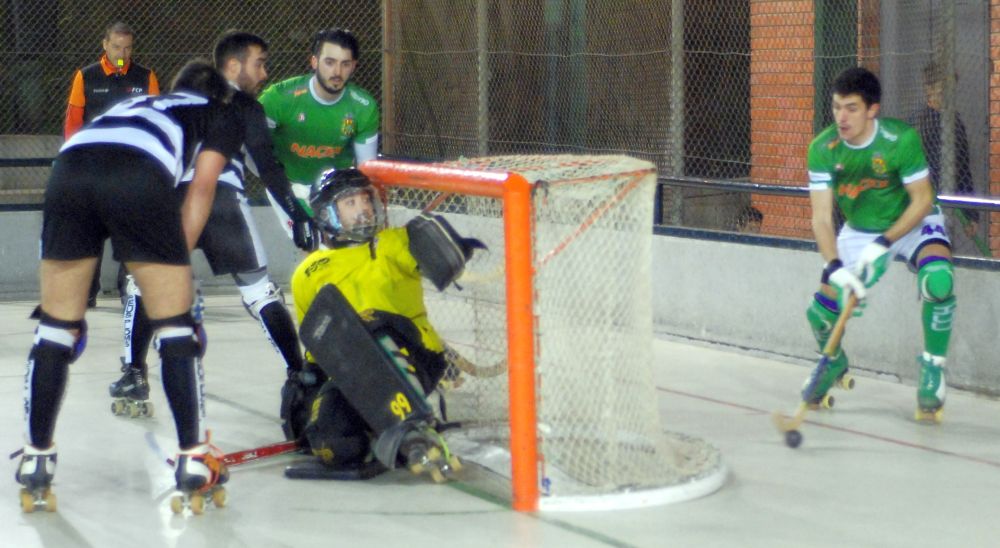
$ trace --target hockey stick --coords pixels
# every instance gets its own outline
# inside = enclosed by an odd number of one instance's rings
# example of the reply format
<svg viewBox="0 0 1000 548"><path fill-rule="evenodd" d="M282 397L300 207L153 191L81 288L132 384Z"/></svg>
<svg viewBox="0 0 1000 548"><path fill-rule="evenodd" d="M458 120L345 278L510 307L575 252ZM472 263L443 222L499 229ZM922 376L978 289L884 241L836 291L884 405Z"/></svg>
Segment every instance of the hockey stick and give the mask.
<svg viewBox="0 0 1000 548"><path fill-rule="evenodd" d="M235 466L256 460L294 452L299 449L299 444L295 441L286 441L249 449L228 453L223 456L223 462L228 466Z"/></svg>
<svg viewBox="0 0 1000 548"><path fill-rule="evenodd" d="M499 376L507 371L507 361L503 357L494 364L490 366L479 366L468 360L449 345L445 343L444 354L446 362L450 365L455 367L461 371L477 378L489 378Z"/></svg>
<svg viewBox="0 0 1000 548"><path fill-rule="evenodd" d="M227 466L235 466L256 460L293 452L297 450L300 446L294 441L286 441L249 449L228 453L223 455L222 460ZM156 440L155 435L148 430L145 434L146 440L151 449L156 453L160 460L164 461L168 466L173 467L176 461L165 453Z"/></svg>
<svg viewBox="0 0 1000 548"><path fill-rule="evenodd" d="M803 393L810 392L822 376L826 368L837 352L845 330L846 324L858 302L857 298L853 291L837 319L830 336L822 351L822 355L817 366L817 371L810 379L810 386L803 389ZM793 416L787 419L780 411L775 411L771 416L778 430L786 435L786 443L792 447L796 447L802 440L797 430L804 421L807 412L810 408L809 402L803 398Z"/></svg>

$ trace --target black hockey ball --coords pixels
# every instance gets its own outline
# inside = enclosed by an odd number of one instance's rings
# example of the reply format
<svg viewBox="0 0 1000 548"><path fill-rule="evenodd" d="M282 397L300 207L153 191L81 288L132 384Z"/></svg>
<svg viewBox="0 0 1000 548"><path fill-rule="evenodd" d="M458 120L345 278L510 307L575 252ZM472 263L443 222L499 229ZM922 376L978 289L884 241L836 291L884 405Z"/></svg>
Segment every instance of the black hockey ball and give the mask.
<svg viewBox="0 0 1000 548"><path fill-rule="evenodd" d="M785 433L785 442L788 447L792 448L796 448L800 445L802 441L802 437L801 433L797 430L791 430Z"/></svg>

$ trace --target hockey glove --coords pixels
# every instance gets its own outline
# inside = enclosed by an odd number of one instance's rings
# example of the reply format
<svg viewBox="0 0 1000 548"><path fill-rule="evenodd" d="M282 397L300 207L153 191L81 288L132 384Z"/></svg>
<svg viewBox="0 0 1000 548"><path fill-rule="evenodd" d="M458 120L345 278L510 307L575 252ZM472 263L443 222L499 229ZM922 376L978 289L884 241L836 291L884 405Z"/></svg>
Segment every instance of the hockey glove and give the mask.
<svg viewBox="0 0 1000 548"><path fill-rule="evenodd" d="M279 196L272 195L290 219L293 241L295 245L304 251L310 252L316 249L316 240L314 236L314 229L309 208L290 190Z"/></svg>
<svg viewBox="0 0 1000 548"><path fill-rule="evenodd" d="M889 256L889 248L891 244L884 236L880 236L863 248L857 264L855 268L855 272L859 278L863 281L866 287L872 287L881 277L885 272L888 266Z"/></svg>
<svg viewBox="0 0 1000 548"><path fill-rule="evenodd" d="M842 262L837 258L828 264L824 271L824 279L837 290L838 296L838 303L841 309L846 305L850 293L854 293L858 301L854 309L853 316L861 316L866 303L865 299L866 293L866 288L864 284L855 274L843 266Z"/></svg>

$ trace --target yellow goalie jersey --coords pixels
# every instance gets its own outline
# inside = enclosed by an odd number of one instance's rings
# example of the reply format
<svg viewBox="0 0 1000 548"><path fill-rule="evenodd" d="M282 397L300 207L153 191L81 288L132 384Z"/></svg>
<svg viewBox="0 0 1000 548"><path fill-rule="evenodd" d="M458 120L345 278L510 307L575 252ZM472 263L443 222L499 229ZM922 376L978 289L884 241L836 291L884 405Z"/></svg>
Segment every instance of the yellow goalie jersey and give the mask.
<svg viewBox="0 0 1000 548"><path fill-rule="evenodd" d="M443 352L442 341L430 323L424 303L422 282L416 261L409 251L409 238L405 227L384 229L377 234L373 244L314 251L296 268L291 281L296 316L299 324L319 291L326 284L335 284L357 312L372 309L403 315L411 320L420 331L425 349L436 352Z"/></svg>

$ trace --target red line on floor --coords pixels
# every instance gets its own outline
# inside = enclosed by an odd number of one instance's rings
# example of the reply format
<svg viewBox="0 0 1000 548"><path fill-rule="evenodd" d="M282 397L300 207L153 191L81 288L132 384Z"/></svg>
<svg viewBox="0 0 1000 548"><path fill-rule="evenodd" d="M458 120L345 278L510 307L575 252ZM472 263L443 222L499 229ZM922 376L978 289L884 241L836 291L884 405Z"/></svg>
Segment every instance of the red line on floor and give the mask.
<svg viewBox="0 0 1000 548"><path fill-rule="evenodd" d="M935 448L924 445L861 431L808 420L803 421L813 426L856 435L901 446L960 459L990 466L1000 468L1000 462L973 456ZM690 398L709 402L770 416L771 413L765 410L745 405L681 391L657 386L657 390Z"/></svg>

